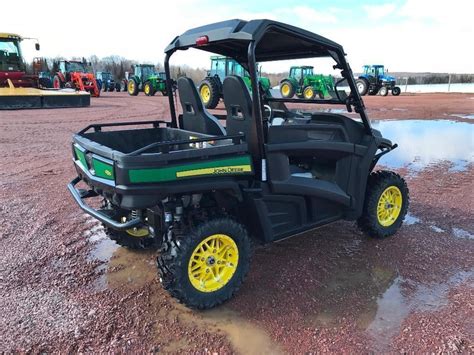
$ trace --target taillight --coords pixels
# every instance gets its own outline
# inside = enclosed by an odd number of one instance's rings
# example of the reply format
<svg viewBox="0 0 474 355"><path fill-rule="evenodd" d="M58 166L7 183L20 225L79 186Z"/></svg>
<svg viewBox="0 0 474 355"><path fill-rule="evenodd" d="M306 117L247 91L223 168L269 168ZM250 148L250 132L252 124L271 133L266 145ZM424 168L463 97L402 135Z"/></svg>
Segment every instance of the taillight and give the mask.
<svg viewBox="0 0 474 355"><path fill-rule="evenodd" d="M209 40L208 36L201 36L196 39L196 45L199 46L205 45L208 44Z"/></svg>

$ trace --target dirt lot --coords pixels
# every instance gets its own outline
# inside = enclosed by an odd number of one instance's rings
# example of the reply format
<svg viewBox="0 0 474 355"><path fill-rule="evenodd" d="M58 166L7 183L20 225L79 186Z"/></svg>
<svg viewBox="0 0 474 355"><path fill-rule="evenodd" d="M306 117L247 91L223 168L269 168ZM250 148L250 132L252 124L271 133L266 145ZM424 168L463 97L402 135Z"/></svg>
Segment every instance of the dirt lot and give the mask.
<svg viewBox="0 0 474 355"><path fill-rule="evenodd" d="M167 118L167 99L162 97L130 97L124 93L110 93L92 101L91 108L46 110L0 111L0 283L0 352L138 351L260 354L264 353L351 352L383 351L410 352L474 352L474 208L473 131L474 95L448 94L404 95L397 97L366 97L365 102L371 118L410 120L418 128L410 133L417 149L396 162L388 160L383 162L406 177L410 188L411 200L410 212L400 232L392 238L379 241L367 239L351 223L341 222L256 250L248 279L236 297L220 308L205 312L191 311L178 304L162 290L157 280L153 252L131 252L106 239L100 225L80 211L66 190L66 185L75 175L71 158L71 135L90 123ZM450 120L430 138L436 148L420 149L428 140L422 124L411 119L435 119Z"/></svg>

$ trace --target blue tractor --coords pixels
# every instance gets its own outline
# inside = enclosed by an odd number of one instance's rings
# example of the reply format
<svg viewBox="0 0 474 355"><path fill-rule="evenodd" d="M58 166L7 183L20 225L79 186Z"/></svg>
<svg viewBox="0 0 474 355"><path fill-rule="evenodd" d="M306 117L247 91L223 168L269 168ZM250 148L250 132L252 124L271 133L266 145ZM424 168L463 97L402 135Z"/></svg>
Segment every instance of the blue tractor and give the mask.
<svg viewBox="0 0 474 355"><path fill-rule="evenodd" d="M363 70L363 74L356 79L356 84L360 95L375 95L379 94L382 96L388 96L388 91L392 91L392 95L396 96L400 95L401 91L400 87L396 86L396 80L393 76L389 76L385 70L383 65L364 65Z"/></svg>

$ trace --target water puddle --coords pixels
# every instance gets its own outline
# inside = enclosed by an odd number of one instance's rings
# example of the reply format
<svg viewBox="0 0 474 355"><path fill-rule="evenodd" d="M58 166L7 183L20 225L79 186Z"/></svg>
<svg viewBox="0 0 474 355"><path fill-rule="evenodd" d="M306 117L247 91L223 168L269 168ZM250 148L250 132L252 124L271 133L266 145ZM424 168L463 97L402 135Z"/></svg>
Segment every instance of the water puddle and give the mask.
<svg viewBox="0 0 474 355"><path fill-rule="evenodd" d="M456 117L467 119L474 119L474 114L452 114L449 116Z"/></svg>
<svg viewBox="0 0 474 355"><path fill-rule="evenodd" d="M472 240L474 240L474 234L460 228L454 228L456 227L452 228L453 235L458 238Z"/></svg>
<svg viewBox="0 0 474 355"><path fill-rule="evenodd" d="M398 144L399 148L383 156L378 163L391 168L401 168L406 167L413 171L420 171L429 166L446 161L451 163L450 171L465 171L474 161L474 125L469 123L444 120L383 120L372 122L373 127L381 131L383 136Z"/></svg>
<svg viewBox="0 0 474 355"><path fill-rule="evenodd" d="M435 225L431 225L429 226L434 232L438 233L442 233L446 231L441 228Z"/></svg>
<svg viewBox="0 0 474 355"><path fill-rule="evenodd" d="M470 279L474 276L474 272L461 271L452 276L445 282L428 285L413 285L413 282L397 277L387 290L377 299L377 310L374 318L365 331L374 339L376 350L381 351L387 350L391 338L398 334L405 318L412 312L421 311L434 311L448 304L448 294L450 289L459 285ZM405 292L405 285L415 286L414 292Z"/></svg>
<svg viewBox="0 0 474 355"><path fill-rule="evenodd" d="M403 224L407 225L411 225L419 223L421 221L420 218L414 216L409 213L407 213L404 219Z"/></svg>

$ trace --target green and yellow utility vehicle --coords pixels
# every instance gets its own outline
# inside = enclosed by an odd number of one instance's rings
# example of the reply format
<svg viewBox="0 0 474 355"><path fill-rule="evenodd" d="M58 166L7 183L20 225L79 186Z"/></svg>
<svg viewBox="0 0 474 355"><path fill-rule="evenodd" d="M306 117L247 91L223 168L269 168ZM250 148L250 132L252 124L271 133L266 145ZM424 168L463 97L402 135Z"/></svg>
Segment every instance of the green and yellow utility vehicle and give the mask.
<svg viewBox="0 0 474 355"><path fill-rule="evenodd" d="M166 89L171 92L170 61L174 53L192 48L235 59L249 71L251 91L240 76L228 75L222 85L226 114L212 115L205 109L193 80L185 77L178 78L180 111L173 95L168 95L170 114L159 121L135 121L90 125L73 136L72 151L77 175L67 187L81 209L103 223L109 236L120 244L131 248L160 247L157 263L161 284L172 296L190 307L201 309L211 308L231 298L240 287L250 267L251 243L271 243L342 219L356 221L363 232L373 237L384 238L395 234L402 224L409 204L408 188L403 178L394 172L375 170L378 159L398 146L372 128L341 45L330 40L297 27L269 20L230 20L192 29L175 38L165 50ZM268 97L261 91L257 62L301 59L326 57L335 60L334 68L343 77L335 85L335 97L327 100ZM349 112L355 110L360 121L340 114L287 108L286 104L323 104L344 105ZM345 79L350 91L347 95L336 88ZM103 203L87 204L88 199L97 199Z"/></svg>
<svg viewBox="0 0 474 355"><path fill-rule="evenodd" d="M280 93L283 98L291 98L295 96L310 100L315 98L316 96L321 99L335 97L334 92L334 78L330 75L326 76L321 74L313 74L313 66L292 66L289 72L289 76L280 82Z"/></svg>
<svg viewBox="0 0 474 355"><path fill-rule="evenodd" d="M223 97L222 83L226 76L235 75L241 77L249 89L251 85L248 71L234 59L223 56L211 56L211 69L207 74L206 78L202 80L199 86L199 90L200 96L206 108L211 109L215 108ZM269 79L260 75L259 72L259 81L262 88L267 95L270 95L271 84Z"/></svg>

